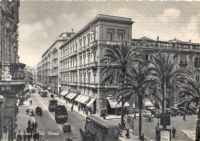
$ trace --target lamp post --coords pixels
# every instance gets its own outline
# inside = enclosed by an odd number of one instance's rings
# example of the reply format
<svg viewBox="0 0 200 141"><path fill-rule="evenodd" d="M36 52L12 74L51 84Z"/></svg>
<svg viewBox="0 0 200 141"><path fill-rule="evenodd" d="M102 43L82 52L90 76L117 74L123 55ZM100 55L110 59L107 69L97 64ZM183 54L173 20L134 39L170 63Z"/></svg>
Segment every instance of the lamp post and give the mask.
<svg viewBox="0 0 200 141"><path fill-rule="evenodd" d="M1 106L4 102L4 98L1 94L0 96L0 141L2 138L2 114L1 116L2 111Z"/></svg>

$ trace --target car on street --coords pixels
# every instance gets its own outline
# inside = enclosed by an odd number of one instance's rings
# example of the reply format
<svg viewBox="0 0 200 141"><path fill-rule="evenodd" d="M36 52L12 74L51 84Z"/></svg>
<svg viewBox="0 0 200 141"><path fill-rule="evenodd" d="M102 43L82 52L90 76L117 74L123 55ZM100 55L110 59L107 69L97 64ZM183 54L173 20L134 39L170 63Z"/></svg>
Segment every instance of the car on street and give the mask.
<svg viewBox="0 0 200 141"><path fill-rule="evenodd" d="M149 110L142 110L142 114L141 112L142 117L150 117L148 116L152 117L153 116Z"/></svg>
<svg viewBox="0 0 200 141"><path fill-rule="evenodd" d="M58 106L58 101L54 99L53 100L49 100L49 104L48 108L50 112L54 112L56 108L57 104Z"/></svg>
<svg viewBox="0 0 200 141"><path fill-rule="evenodd" d="M67 122L68 116L67 108L63 105L57 105L55 111L55 119L57 123L63 123Z"/></svg>
<svg viewBox="0 0 200 141"><path fill-rule="evenodd" d="M184 112L180 110L181 109L174 107L169 108L172 109L170 110L174 112L174 115L179 116L183 116L184 114Z"/></svg>
<svg viewBox="0 0 200 141"><path fill-rule="evenodd" d="M173 117L178 115L177 114L174 110L173 110L170 108L165 108L166 113L167 113L171 114L169 115Z"/></svg>
<svg viewBox="0 0 200 141"><path fill-rule="evenodd" d="M40 93L39 93L41 97L47 97L48 91L46 90L40 90Z"/></svg>

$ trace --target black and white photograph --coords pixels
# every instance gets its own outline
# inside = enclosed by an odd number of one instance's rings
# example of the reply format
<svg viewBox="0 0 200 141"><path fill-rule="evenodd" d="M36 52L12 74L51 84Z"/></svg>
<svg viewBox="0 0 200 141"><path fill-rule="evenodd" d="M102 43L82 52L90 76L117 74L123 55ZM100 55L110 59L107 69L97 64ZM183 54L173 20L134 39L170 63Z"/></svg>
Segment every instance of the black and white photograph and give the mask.
<svg viewBox="0 0 200 141"><path fill-rule="evenodd" d="M82 0L0 0L0 141L200 141L200 1L196 0Z"/></svg>

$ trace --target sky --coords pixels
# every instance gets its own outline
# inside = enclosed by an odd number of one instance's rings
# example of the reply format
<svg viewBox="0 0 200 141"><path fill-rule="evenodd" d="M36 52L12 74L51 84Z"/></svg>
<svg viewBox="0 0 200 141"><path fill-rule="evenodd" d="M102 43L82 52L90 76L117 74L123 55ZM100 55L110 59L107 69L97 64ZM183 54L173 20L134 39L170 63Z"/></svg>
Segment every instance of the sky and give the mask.
<svg viewBox="0 0 200 141"><path fill-rule="evenodd" d="M132 38L140 38L144 36L155 39L159 36L159 39L166 41L174 38L185 41L190 41L200 43L200 2L185 2L181 1L175 2L164 2L156 1L152 2L148 1L133 1L123 2L119 0L111 1L102 0L97 2L93 1L80 1L78 0L74 1L70 0L66 1L58 0L24 0L20 2L19 15L19 21L20 19L19 28L19 50L20 62L25 63L27 66L36 67L41 59L42 54L46 51L62 32L72 31L72 28L76 33L98 14L104 14L131 18L135 22L132 26Z"/></svg>

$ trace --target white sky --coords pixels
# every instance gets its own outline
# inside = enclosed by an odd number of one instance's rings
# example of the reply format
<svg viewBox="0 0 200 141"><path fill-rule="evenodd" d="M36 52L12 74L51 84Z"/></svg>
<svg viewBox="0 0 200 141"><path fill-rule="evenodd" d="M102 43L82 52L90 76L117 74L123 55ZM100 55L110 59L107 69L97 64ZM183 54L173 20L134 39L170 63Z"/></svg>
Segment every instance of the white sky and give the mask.
<svg viewBox="0 0 200 141"><path fill-rule="evenodd" d="M59 2L55 0L43 1L45 0L36 1L25 0L21 2L20 8L19 39L19 51L20 61L28 65L33 67L37 65L41 59L41 55L47 50L54 41L60 34L60 33L69 31L73 28L76 33L78 31L98 14L105 14L119 16L123 16L131 18L135 22L132 27L132 34L133 38L138 38L146 36L155 40L158 35L161 40L169 40L175 38L186 41L192 40L192 42L200 42L200 2L135 2L131 1L127 2L111 2L107 1L103 2L98 2L74 1L72 2L61 0Z"/></svg>

